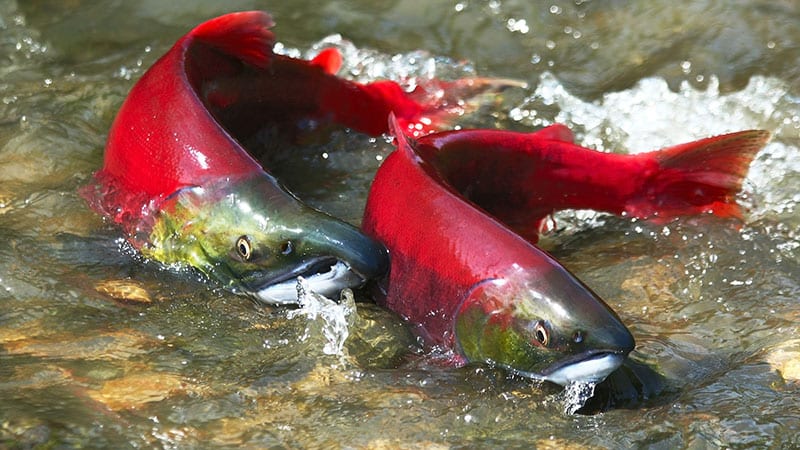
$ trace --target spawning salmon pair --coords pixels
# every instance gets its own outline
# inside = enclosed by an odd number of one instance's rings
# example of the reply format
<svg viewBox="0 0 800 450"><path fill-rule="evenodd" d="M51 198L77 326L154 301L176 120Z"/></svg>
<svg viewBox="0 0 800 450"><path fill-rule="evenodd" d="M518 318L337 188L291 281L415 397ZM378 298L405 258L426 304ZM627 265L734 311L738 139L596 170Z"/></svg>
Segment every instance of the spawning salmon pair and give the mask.
<svg viewBox="0 0 800 450"><path fill-rule="evenodd" d="M122 229L129 242L143 255L170 266L191 267L233 291L273 304L296 303L296 279L304 276L312 290L331 296L373 280L378 287L375 299L404 318L428 344L452 352L454 363L486 362L526 376L564 385L573 382L599 382L618 367L634 347L634 338L616 314L602 300L557 261L535 245L542 220L555 211L574 208L591 209L641 218L711 213L724 217L741 215L735 199L750 162L770 136L765 130L742 131L638 155L605 154L578 146L566 126L556 125L531 133L490 130L439 131L463 111L463 100L508 85L504 81L479 78L429 82L408 93L392 80L363 84L336 77L342 55L330 48L309 62L274 53L270 15L254 11L228 14L203 23L184 36L140 78L123 103L109 133L103 167L84 193L92 207ZM393 134L397 148L379 168L371 188L361 229L312 208L287 191L241 144L262 129L296 130L299 124L314 127L333 124L371 135Z"/></svg>

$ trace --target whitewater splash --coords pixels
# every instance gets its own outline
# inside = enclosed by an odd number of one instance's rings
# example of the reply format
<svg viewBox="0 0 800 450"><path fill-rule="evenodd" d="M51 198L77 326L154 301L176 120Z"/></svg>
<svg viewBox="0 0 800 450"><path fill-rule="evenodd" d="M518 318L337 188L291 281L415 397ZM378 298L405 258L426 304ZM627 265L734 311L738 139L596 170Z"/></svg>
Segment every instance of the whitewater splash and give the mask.
<svg viewBox="0 0 800 450"><path fill-rule="evenodd" d="M574 414L584 406L588 400L594 396L596 383L588 382L572 382L567 385L559 396L563 404L565 414L571 415Z"/></svg>
<svg viewBox="0 0 800 450"><path fill-rule="evenodd" d="M315 332L317 328L325 340L322 352L327 355L345 356L344 345L349 335L349 327L354 324L356 316L356 307L352 292L348 289L343 291L339 302L334 301L311 290L304 278L298 276L297 289L299 309L293 310L288 313L288 318L293 319L301 315L308 321L303 335L300 339L304 341L310 338Z"/></svg>

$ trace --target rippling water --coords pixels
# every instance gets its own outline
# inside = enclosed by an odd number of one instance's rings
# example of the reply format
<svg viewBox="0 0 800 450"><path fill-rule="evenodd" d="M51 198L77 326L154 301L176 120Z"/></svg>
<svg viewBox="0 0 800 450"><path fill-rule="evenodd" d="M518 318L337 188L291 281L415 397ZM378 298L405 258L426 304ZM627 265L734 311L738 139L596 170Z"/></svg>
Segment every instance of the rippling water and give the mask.
<svg viewBox="0 0 800 450"><path fill-rule="evenodd" d="M459 1L193 2L191 7L155 1L4 1L0 6L0 446L109 447L280 447L429 448L498 447L791 448L800 446L800 305L800 9L793 1L595 2ZM340 46L347 56L345 76L366 80L378 77L486 75L524 80L530 87L509 92L462 120L462 125L528 130L557 121L569 124L584 145L608 151L640 152L727 131L750 128L770 129L774 138L752 165L741 200L748 208L744 222L705 217L655 224L578 211L560 214L542 243L613 306L638 339L633 360L664 375L663 385L641 397L596 415L568 415L565 393L484 367L451 368L422 352L396 317L368 303L333 305L310 302L300 310L269 309L212 288L188 274L169 272L132 254L75 193L101 165L105 134L128 89L147 67L193 25L226 11L251 8L271 10L283 51L308 56L323 42ZM329 142L277 157L275 171L309 202L358 223L372 173L392 148L385 141L337 131Z"/></svg>

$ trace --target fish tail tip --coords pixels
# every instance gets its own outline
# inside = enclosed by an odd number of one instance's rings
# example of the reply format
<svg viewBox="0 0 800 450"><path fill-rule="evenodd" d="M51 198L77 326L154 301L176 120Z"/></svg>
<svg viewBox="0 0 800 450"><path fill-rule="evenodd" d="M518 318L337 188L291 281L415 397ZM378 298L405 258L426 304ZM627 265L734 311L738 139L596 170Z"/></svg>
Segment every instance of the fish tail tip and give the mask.
<svg viewBox="0 0 800 450"><path fill-rule="evenodd" d="M752 160L770 139L770 132L763 130L746 130L703 139L671 147L650 153L657 163L658 169L647 181L643 191L648 193L629 207L629 212L638 217L654 215L664 218L669 217L691 215L708 212L720 217L743 218L742 208L736 203L736 195L740 191Z"/></svg>

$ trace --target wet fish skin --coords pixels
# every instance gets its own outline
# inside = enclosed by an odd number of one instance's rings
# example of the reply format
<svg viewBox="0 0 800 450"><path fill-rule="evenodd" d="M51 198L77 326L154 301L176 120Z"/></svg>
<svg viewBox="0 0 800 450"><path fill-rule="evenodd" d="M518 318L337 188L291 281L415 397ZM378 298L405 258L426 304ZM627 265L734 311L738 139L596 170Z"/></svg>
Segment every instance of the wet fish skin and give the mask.
<svg viewBox="0 0 800 450"><path fill-rule="evenodd" d="M268 302L290 302L294 296L290 288L285 298L277 299L262 295L269 282L290 282L294 275L321 275L319 284L308 278L311 288L333 296L332 290L357 286L386 272L388 265L385 248L352 226L308 206L292 195L243 148L240 141L261 127L291 128L299 122L331 123L373 134L386 131L386 116L393 110L410 129L421 121L433 127L456 111L448 111L439 98L420 92L407 93L392 81L361 84L333 76L341 60L336 50L326 51L310 62L273 53L272 19L265 12L251 11L225 15L205 22L187 33L140 78L124 101L110 129L102 169L95 174L94 183L82 190L91 207L122 228L131 244L147 256L169 265L190 266L226 286ZM455 93L482 89L480 79L446 84Z"/></svg>
<svg viewBox="0 0 800 450"><path fill-rule="evenodd" d="M722 216L735 216L741 212L734 198L751 159L767 140L770 133L756 130L729 134L642 155L610 155L573 145L571 132L561 124L532 133L518 133L495 130L464 130L436 133L414 139L404 136L399 125L394 129L398 148L379 169L368 198L362 229L386 245L391 255L391 272L381 287L385 305L405 318L431 346L453 351L456 362L488 362L530 377L566 384L577 381L599 382L618 367L635 345L633 337L616 314L600 298L547 253L535 246L541 220L553 211L568 208L591 208L642 217L656 216L661 218L710 212Z"/></svg>
<svg viewBox="0 0 800 450"><path fill-rule="evenodd" d="M420 157L432 165L446 182L465 197L535 244L544 219L556 211L568 209L588 209L639 218L666 221L677 217L710 214L720 217L742 218L741 207L735 202L751 161L770 139L770 133L764 130L746 130L711 137L658 150L635 154L622 154L599 152L576 145L571 131L564 125L556 124L534 132L515 132L500 130L465 130L441 132L419 138L415 147Z"/></svg>

